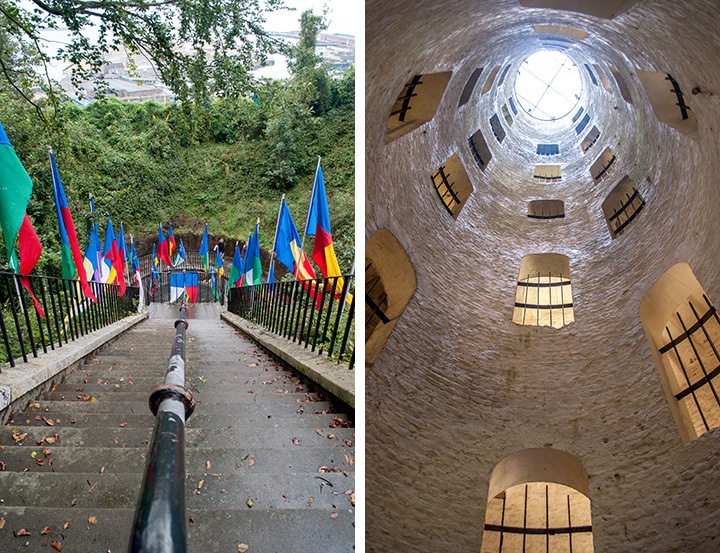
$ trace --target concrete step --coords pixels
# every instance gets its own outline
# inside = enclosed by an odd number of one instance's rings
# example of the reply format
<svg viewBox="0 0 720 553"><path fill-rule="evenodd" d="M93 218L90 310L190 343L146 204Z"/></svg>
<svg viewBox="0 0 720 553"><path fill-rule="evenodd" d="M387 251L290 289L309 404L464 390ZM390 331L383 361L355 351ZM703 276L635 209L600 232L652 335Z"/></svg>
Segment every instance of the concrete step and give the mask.
<svg viewBox="0 0 720 553"><path fill-rule="evenodd" d="M329 427L334 423L331 415L305 415L303 421L307 423L304 427L286 425L278 418L274 421L269 421L262 425L245 422L226 428L188 427L185 434L187 447L221 448L226 447L296 449L307 447L322 447L329 445L341 447L345 439L355 443L354 428ZM110 428L94 427L88 428L66 427L17 426L13 427L0 427L0 447L18 446L10 430L16 430L19 435L26 434L21 447L33 447L45 437L52 438L57 434L59 439L53 444L43 443L43 447L126 447L134 448L145 447L152 436L152 427L134 427ZM336 438L327 438L332 434Z"/></svg>
<svg viewBox="0 0 720 553"><path fill-rule="evenodd" d="M323 474L329 472L353 471L354 449L336 440L333 444L323 443L323 447L298 447L277 449L238 447L228 443L224 448L186 447L186 470L188 474L229 474L243 472L250 474L276 474L286 471L293 473ZM143 474L145 467L147 445L132 448L110 447L85 447L49 446L40 447L8 447L0 453L0 459L6 472L25 472L41 473L46 472L110 474L127 473ZM38 465L37 460L41 460L44 464Z"/></svg>
<svg viewBox="0 0 720 553"><path fill-rule="evenodd" d="M224 404L246 401L264 401L266 397L271 402L273 398L293 396L293 402L300 395L304 397L306 401L320 401L321 397L317 393L304 391L288 394L278 392L279 388L268 386L244 386L232 389L234 391L209 395L204 393L202 399L203 403ZM79 392L75 390L48 392L44 394L36 401L44 407L46 401L55 401L72 404L91 401L90 395L99 403L108 402L135 402L147 404L149 393L131 391L86 393L82 387Z"/></svg>
<svg viewBox="0 0 720 553"><path fill-rule="evenodd" d="M237 545L243 543L249 546L249 553L354 553L354 508L320 509L312 506L303 510L260 510L255 508L239 511L212 509L188 510L188 553L213 553L237 551ZM123 553L128 550L135 509L90 509L77 506L69 510L31 507L0 507L0 515L7 521L4 530L10 537L2 539L2 551L10 553L36 551L54 551L50 546L52 540L61 543L63 553ZM22 528L29 530L32 535L15 538L11 533ZM51 528L48 534L40 535L45 527ZM88 523L89 516L94 516L95 524ZM63 527L69 521L68 529Z"/></svg>
<svg viewBox="0 0 720 553"><path fill-rule="evenodd" d="M250 498L255 509L303 509L307 507L331 509L350 506L346 491L354 491L354 475L339 473L309 474L305 473L255 474L240 470L230 473L187 473L186 478L186 500L188 509L249 509L247 502ZM137 502L143 474L100 474L96 471L84 473L68 473L8 472L0 471L0 503L7 507L21 507L30 505L34 507L69 508L74 505L81 508L134 508Z"/></svg>

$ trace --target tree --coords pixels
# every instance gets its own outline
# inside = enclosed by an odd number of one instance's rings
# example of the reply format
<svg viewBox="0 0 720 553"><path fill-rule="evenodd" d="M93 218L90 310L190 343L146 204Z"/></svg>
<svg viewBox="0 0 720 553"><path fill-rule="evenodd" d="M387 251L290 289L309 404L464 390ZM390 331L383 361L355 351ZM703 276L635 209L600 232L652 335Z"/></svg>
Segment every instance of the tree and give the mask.
<svg viewBox="0 0 720 553"><path fill-rule="evenodd" d="M288 65L303 100L308 106L312 108L315 115L322 115L327 111L330 98L330 92L329 79L326 68L322 65L322 58L316 52L318 34L327 28L327 24L323 15L315 15L310 9L302 13L300 22L301 26L298 45L293 49L294 59Z"/></svg>
<svg viewBox="0 0 720 553"><path fill-rule="evenodd" d="M0 71L10 85L25 96L30 85L41 85L52 98L56 93L49 79L41 80L27 71L30 66L56 60L74 65L73 79L76 84L80 81L98 77L106 54L112 50L126 49L131 53L140 53L152 60L162 79L181 100L191 99L202 105L212 93L235 95L243 92L248 82L248 68L266 59L267 54L283 48L279 42L271 38L263 28L265 13L282 8L282 0L26 0L0 0ZM44 31L67 27L71 43L54 54L48 53ZM100 77L97 87L102 91L107 85Z"/></svg>

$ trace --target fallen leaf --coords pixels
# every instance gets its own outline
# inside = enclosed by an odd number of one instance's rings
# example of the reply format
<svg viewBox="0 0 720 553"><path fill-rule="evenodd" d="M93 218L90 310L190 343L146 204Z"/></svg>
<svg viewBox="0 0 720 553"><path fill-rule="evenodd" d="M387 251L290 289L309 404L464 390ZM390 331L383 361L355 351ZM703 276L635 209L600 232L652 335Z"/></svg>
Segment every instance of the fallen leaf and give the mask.
<svg viewBox="0 0 720 553"><path fill-rule="evenodd" d="M2 529L5 525L5 521L4 517L0 517L0 529Z"/></svg>
<svg viewBox="0 0 720 553"><path fill-rule="evenodd" d="M195 520L192 514L188 515L188 520L190 524L194 524L195 522Z"/></svg>
<svg viewBox="0 0 720 553"><path fill-rule="evenodd" d="M97 523L97 519L95 516L91 515L89 515L88 518L88 522L93 525Z"/></svg>
<svg viewBox="0 0 720 553"><path fill-rule="evenodd" d="M48 426L54 426L55 424L55 422L51 419L50 419L43 417L43 419Z"/></svg>
<svg viewBox="0 0 720 553"><path fill-rule="evenodd" d="M292 439L292 443L295 445L300 445L300 440L296 437Z"/></svg>
<svg viewBox="0 0 720 553"><path fill-rule="evenodd" d="M47 456L51 455L51 450L49 449L43 449L42 451L43 455L47 457Z"/></svg>
<svg viewBox="0 0 720 553"><path fill-rule="evenodd" d="M71 506L76 506L78 502L77 498L73 498L71 502Z"/></svg>
<svg viewBox="0 0 720 553"><path fill-rule="evenodd" d="M345 455L345 459L348 464L352 466L355 463L353 455Z"/></svg>
<svg viewBox="0 0 720 553"><path fill-rule="evenodd" d="M21 433L19 434L13 434L13 438L17 443L21 443L27 436L27 433Z"/></svg>
<svg viewBox="0 0 720 553"><path fill-rule="evenodd" d="M61 543L57 541L51 541L51 547L58 551L62 551L62 547L63 547Z"/></svg>
<svg viewBox="0 0 720 553"><path fill-rule="evenodd" d="M236 546L236 549L238 553L244 553L248 551L249 550L249 546L247 544L241 543Z"/></svg>
<svg viewBox="0 0 720 553"><path fill-rule="evenodd" d="M244 454L241 458L241 460L245 461L249 456L249 453Z"/></svg>
<svg viewBox="0 0 720 553"><path fill-rule="evenodd" d="M35 459L37 457L37 453L36 451L32 451L31 454L31 458Z"/></svg>
<svg viewBox="0 0 720 553"><path fill-rule="evenodd" d="M348 439L344 439L343 441L348 447L352 447L353 446L353 442L352 441Z"/></svg>
<svg viewBox="0 0 720 553"><path fill-rule="evenodd" d="M6 468L6 464L4 462L0 461L0 471L4 471Z"/></svg>
<svg viewBox="0 0 720 553"><path fill-rule="evenodd" d="M71 521L68 521L64 523L63 527L64 529L68 529L70 527Z"/></svg>
<svg viewBox="0 0 720 553"><path fill-rule="evenodd" d="M330 439L337 439L337 436L334 434L331 433L327 435L327 438Z"/></svg>
<svg viewBox="0 0 720 553"><path fill-rule="evenodd" d="M58 434L55 434L54 437L47 438L44 438L45 442L51 445L55 444L58 440L59 438Z"/></svg>
<svg viewBox="0 0 720 553"><path fill-rule="evenodd" d="M120 427L126 427L128 423L122 423L121 422Z"/></svg>
<svg viewBox="0 0 720 553"><path fill-rule="evenodd" d="M43 466L45 463L46 462L42 459L36 459L36 464L40 466Z"/></svg>
<svg viewBox="0 0 720 553"><path fill-rule="evenodd" d="M248 498L246 502L246 505L250 508L252 508L254 504L253 500L250 498Z"/></svg>
<svg viewBox="0 0 720 553"><path fill-rule="evenodd" d="M211 469L211 463L208 459L205 464L206 471Z"/></svg>
<svg viewBox="0 0 720 553"><path fill-rule="evenodd" d="M55 392L58 386L58 384L56 381L52 386L50 391L53 392Z"/></svg>
<svg viewBox="0 0 720 553"><path fill-rule="evenodd" d="M338 513L337 512L333 512L332 514L331 512L330 518L332 519L336 519L338 517Z"/></svg>
<svg viewBox="0 0 720 553"><path fill-rule="evenodd" d="M316 432L320 437L324 436L324 434L323 430L318 428L317 430L316 428Z"/></svg>
<svg viewBox="0 0 720 553"><path fill-rule="evenodd" d="M102 466L100 469L100 474L104 474L105 470L105 466Z"/></svg>
<svg viewBox="0 0 720 553"><path fill-rule="evenodd" d="M200 490L201 490L204 485L205 481L203 478L197 485L197 489Z"/></svg>
<svg viewBox="0 0 720 553"><path fill-rule="evenodd" d="M31 536L32 535L30 531L26 529L22 528L14 532L15 537L27 536Z"/></svg>
<svg viewBox="0 0 720 553"><path fill-rule="evenodd" d="M307 507L310 507L314 501L314 497L310 497L306 503Z"/></svg>
<svg viewBox="0 0 720 553"><path fill-rule="evenodd" d="M340 472L340 469L336 467L320 466L318 470L319 473L331 473Z"/></svg>
<svg viewBox="0 0 720 553"><path fill-rule="evenodd" d="M42 529L40 533L41 535L45 535L51 532L51 527L47 526Z"/></svg>
<svg viewBox="0 0 720 553"><path fill-rule="evenodd" d="M352 506L355 506L355 494L353 491L350 496L350 502Z"/></svg>

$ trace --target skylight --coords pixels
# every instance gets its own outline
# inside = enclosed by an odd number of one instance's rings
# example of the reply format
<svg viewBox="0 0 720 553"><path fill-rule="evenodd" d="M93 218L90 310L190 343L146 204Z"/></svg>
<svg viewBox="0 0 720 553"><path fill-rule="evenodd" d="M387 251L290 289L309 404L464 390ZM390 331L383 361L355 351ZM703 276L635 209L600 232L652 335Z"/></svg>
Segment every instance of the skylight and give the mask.
<svg viewBox="0 0 720 553"><path fill-rule="evenodd" d="M522 111L539 120L552 121L565 117L574 109L580 99L581 83L579 73L573 61L563 54L557 51L542 50L533 54L524 60L519 69L515 81L515 92Z"/></svg>

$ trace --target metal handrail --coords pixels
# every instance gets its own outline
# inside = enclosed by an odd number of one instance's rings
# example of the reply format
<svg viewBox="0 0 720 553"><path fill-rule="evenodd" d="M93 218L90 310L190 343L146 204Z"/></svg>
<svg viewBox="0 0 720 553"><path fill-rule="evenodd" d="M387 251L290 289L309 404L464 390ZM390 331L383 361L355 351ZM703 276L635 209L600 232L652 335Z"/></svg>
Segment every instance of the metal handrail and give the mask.
<svg viewBox="0 0 720 553"><path fill-rule="evenodd" d="M175 323L176 332L164 384L153 391L149 399L150 409L157 418L151 443L142 487L133 525L133 535L129 551L133 553L185 553L187 546L185 495L185 445L184 436L185 422L193 412L195 404L191 393L185 386L185 337L188 324L185 318L187 306L183 303L180 309L180 317Z"/></svg>

